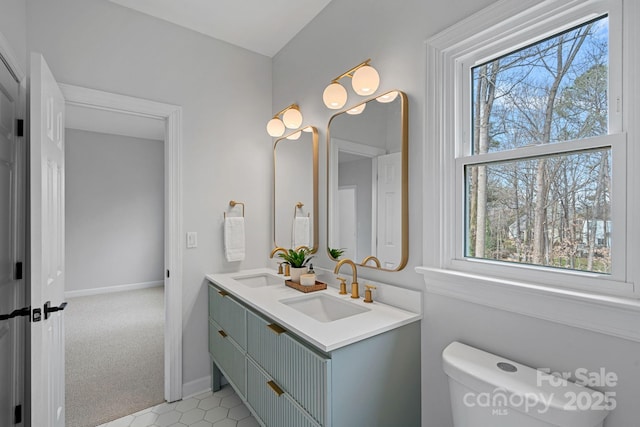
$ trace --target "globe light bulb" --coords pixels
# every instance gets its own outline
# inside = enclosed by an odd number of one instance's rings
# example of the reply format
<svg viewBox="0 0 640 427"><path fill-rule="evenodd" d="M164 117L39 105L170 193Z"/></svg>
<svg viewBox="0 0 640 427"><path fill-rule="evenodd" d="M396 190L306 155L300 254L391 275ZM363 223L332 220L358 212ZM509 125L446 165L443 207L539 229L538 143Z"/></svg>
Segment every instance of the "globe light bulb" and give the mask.
<svg viewBox="0 0 640 427"><path fill-rule="evenodd" d="M303 117L299 110L291 108L284 112L282 119L285 126L290 129L295 129L299 128L302 123Z"/></svg>
<svg viewBox="0 0 640 427"><path fill-rule="evenodd" d="M346 111L347 114L353 115L357 115L363 112L366 107L366 103L363 103Z"/></svg>
<svg viewBox="0 0 640 427"><path fill-rule="evenodd" d="M283 135L285 130L285 127L283 122L278 118L272 118L267 124L267 131L270 136L275 137L279 137Z"/></svg>
<svg viewBox="0 0 640 427"><path fill-rule="evenodd" d="M352 86L355 92L359 95L364 96L372 94L378 89L379 83L379 74L373 67L366 65L365 66L358 68L353 75L352 80Z"/></svg>
<svg viewBox="0 0 640 427"><path fill-rule="evenodd" d="M377 101L381 103L389 103L393 101L397 98L398 94L398 91L391 91L376 98Z"/></svg>
<svg viewBox="0 0 640 427"><path fill-rule="evenodd" d="M296 140L300 138L302 132L300 131L298 131L286 137L286 139L291 140Z"/></svg>
<svg viewBox="0 0 640 427"><path fill-rule="evenodd" d="M345 104L347 99L347 92L345 88L340 84L337 81L328 85L325 89L323 93L323 100L326 106L330 109L338 109L342 108Z"/></svg>

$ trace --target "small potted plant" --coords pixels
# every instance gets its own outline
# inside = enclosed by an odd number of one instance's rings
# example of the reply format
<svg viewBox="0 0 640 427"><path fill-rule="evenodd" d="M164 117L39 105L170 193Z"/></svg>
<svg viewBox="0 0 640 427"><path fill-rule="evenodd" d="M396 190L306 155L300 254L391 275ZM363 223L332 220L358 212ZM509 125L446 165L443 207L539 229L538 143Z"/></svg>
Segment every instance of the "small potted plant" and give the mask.
<svg viewBox="0 0 640 427"><path fill-rule="evenodd" d="M333 259L337 260L342 256L345 251L345 249L339 248L329 248L328 250L330 255Z"/></svg>
<svg viewBox="0 0 640 427"><path fill-rule="evenodd" d="M291 275L291 281L299 283L300 281L300 275L305 273L307 270L307 263L314 257L309 255L311 252L309 248L305 247L301 247L296 250L292 249L289 249L286 254L281 252L277 255L290 265Z"/></svg>

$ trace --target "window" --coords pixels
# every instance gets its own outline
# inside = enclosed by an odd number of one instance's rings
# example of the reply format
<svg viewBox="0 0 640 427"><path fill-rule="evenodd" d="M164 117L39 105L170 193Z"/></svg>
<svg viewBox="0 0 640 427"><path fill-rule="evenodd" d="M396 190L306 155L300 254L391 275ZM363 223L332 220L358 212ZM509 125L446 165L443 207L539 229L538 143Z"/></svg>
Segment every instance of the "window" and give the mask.
<svg viewBox="0 0 640 427"><path fill-rule="evenodd" d="M444 206L437 216L442 226L439 249L424 246L426 264L437 263L442 269L509 280L623 295L635 293L627 272L630 258L627 237L628 172L633 173L628 161L627 135L622 125L622 34L622 0L552 0L530 3L528 9L517 1L503 0L450 30L442 32L428 42L428 69L434 80L427 88L427 133L439 142L438 158L426 158L425 178L432 177Z"/></svg>
<svg viewBox="0 0 640 427"><path fill-rule="evenodd" d="M613 225L611 219L611 147L606 139L597 142L598 149L584 139L608 135L608 117L609 19L603 16L471 68L471 116L470 153L464 168L466 187L466 233L465 256L470 257L610 274L612 264L610 240L604 238ZM501 153L491 161L478 163L486 153ZM524 147L542 147L533 157ZM567 150L561 148L562 142L577 141Z"/></svg>

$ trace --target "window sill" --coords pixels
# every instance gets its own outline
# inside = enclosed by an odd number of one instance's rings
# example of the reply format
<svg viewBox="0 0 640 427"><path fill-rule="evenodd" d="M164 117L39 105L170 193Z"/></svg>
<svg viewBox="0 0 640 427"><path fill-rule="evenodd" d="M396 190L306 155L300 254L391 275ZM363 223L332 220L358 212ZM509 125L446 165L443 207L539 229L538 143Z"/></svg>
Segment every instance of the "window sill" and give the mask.
<svg viewBox="0 0 640 427"><path fill-rule="evenodd" d="M503 310L601 333L633 341L640 342L640 300L593 294L571 290L554 288L517 281L500 279L457 271L426 267L416 267L416 271L424 276L427 292L433 293Z"/></svg>

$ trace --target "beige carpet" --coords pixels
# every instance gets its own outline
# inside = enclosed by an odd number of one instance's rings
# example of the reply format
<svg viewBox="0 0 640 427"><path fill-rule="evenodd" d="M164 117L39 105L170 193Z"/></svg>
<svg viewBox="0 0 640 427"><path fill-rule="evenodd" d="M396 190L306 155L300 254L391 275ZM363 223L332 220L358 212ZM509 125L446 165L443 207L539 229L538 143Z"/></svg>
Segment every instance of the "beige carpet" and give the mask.
<svg viewBox="0 0 640 427"><path fill-rule="evenodd" d="M164 372L164 290L162 286L146 289L74 298L68 299L69 305L65 311L66 355L66 427L93 427L163 402Z"/></svg>

